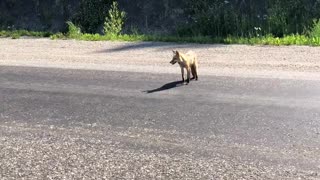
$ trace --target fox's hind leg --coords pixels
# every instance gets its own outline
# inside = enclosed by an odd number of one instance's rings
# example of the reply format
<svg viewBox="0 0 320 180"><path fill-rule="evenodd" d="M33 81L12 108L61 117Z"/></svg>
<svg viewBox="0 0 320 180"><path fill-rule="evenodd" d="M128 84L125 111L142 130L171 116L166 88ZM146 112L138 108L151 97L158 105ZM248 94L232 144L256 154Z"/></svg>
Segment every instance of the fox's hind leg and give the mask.
<svg viewBox="0 0 320 180"><path fill-rule="evenodd" d="M191 72L193 77L191 78L192 80L196 78L197 77L196 72L195 65L192 65L191 68Z"/></svg>
<svg viewBox="0 0 320 180"><path fill-rule="evenodd" d="M196 62L193 67L194 75L196 82L198 79L198 63Z"/></svg>

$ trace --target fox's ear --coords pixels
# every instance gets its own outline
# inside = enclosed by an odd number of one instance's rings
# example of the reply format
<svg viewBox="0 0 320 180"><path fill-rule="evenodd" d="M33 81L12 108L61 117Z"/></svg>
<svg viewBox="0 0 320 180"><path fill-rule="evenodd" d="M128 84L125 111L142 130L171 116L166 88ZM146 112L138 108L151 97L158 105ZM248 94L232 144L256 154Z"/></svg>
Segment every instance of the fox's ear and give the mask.
<svg viewBox="0 0 320 180"><path fill-rule="evenodd" d="M177 51L176 50L176 55L179 56L180 56L179 52Z"/></svg>
<svg viewBox="0 0 320 180"><path fill-rule="evenodd" d="M175 55L176 53L176 51L174 50L172 50Z"/></svg>

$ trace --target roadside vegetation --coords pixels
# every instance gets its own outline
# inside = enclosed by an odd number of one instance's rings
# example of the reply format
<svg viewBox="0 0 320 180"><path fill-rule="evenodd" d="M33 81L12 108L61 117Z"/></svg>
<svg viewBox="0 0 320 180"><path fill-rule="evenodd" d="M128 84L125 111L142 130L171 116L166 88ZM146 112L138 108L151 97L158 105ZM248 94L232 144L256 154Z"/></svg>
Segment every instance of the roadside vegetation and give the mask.
<svg viewBox="0 0 320 180"><path fill-rule="evenodd" d="M10 37L14 39L17 39L21 37L21 36L25 36L40 37L49 37L54 34L53 33L47 32L38 32L34 31L20 30L0 30L0 37Z"/></svg>
<svg viewBox="0 0 320 180"><path fill-rule="evenodd" d="M136 27L132 27L124 33L124 28L126 20L126 13L120 10L116 1L110 3L109 9L105 12L96 13L100 20L105 15L102 25L103 29L101 33L94 33L101 23L94 21L95 17L89 16L91 20L77 17L74 21L67 21L67 31L58 33L42 32L38 32L23 30L4 30L0 31L0 37L11 37L16 40L22 36L45 37L49 37L53 40L58 39L72 39L90 41L150 41L202 43L244 44L261 45L305 45L320 46L320 20L316 19L320 14L316 11L317 7L311 6L302 0L270 0L265 4L266 8L262 10L263 5L252 2L245 5L237 4L238 1L205 0L201 1L192 0L188 0L186 13L190 15L190 20L185 24L179 25L175 33L169 34L141 33ZM94 0L84 2L89 3L88 7L93 7L92 3ZM86 4L81 6L87 14L89 10L84 8ZM106 11L104 7L98 11Z"/></svg>
<svg viewBox="0 0 320 180"><path fill-rule="evenodd" d="M215 43L230 44L239 44L262 45L273 45L277 46L284 45L305 45L320 46L320 36L308 35L300 35L298 34L286 35L283 37L276 37L272 35L268 35L257 37L237 37L229 36L225 38L214 37L206 36L202 36L182 37L171 35L154 35L132 34L104 34L106 35L96 34L82 33L79 31L69 31L66 33L55 33L55 34L48 32L38 32L23 30L18 30L8 31L2 30L0 33L0 37L10 37L14 39L17 39L23 36L40 37L49 37L53 40L60 39L72 39L88 41L153 41L166 42L189 43L198 43L211 44ZM69 29L71 29L76 26L70 22Z"/></svg>

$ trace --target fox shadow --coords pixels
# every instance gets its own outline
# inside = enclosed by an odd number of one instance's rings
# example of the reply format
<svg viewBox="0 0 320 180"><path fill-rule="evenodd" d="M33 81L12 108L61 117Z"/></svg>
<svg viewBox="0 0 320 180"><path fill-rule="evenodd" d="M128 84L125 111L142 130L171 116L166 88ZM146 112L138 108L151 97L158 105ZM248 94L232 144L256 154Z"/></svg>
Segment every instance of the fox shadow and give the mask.
<svg viewBox="0 0 320 180"><path fill-rule="evenodd" d="M142 91L148 94L162 91L168 90L170 89L179 87L184 85L185 84L181 81L176 81L172 82L165 84L162 86L158 88L150 90Z"/></svg>

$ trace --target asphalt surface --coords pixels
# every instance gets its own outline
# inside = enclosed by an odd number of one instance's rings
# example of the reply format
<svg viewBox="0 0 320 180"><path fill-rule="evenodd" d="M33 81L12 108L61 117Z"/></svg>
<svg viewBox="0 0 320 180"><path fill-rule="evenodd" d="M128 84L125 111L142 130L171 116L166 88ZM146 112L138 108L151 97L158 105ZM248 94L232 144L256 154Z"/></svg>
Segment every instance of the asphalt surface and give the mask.
<svg viewBox="0 0 320 180"><path fill-rule="evenodd" d="M223 77L211 76L199 76L199 81L193 81L188 85L184 85L179 82L181 74L161 74L43 68L0 66L0 179L301 179L320 179L320 81Z"/></svg>

